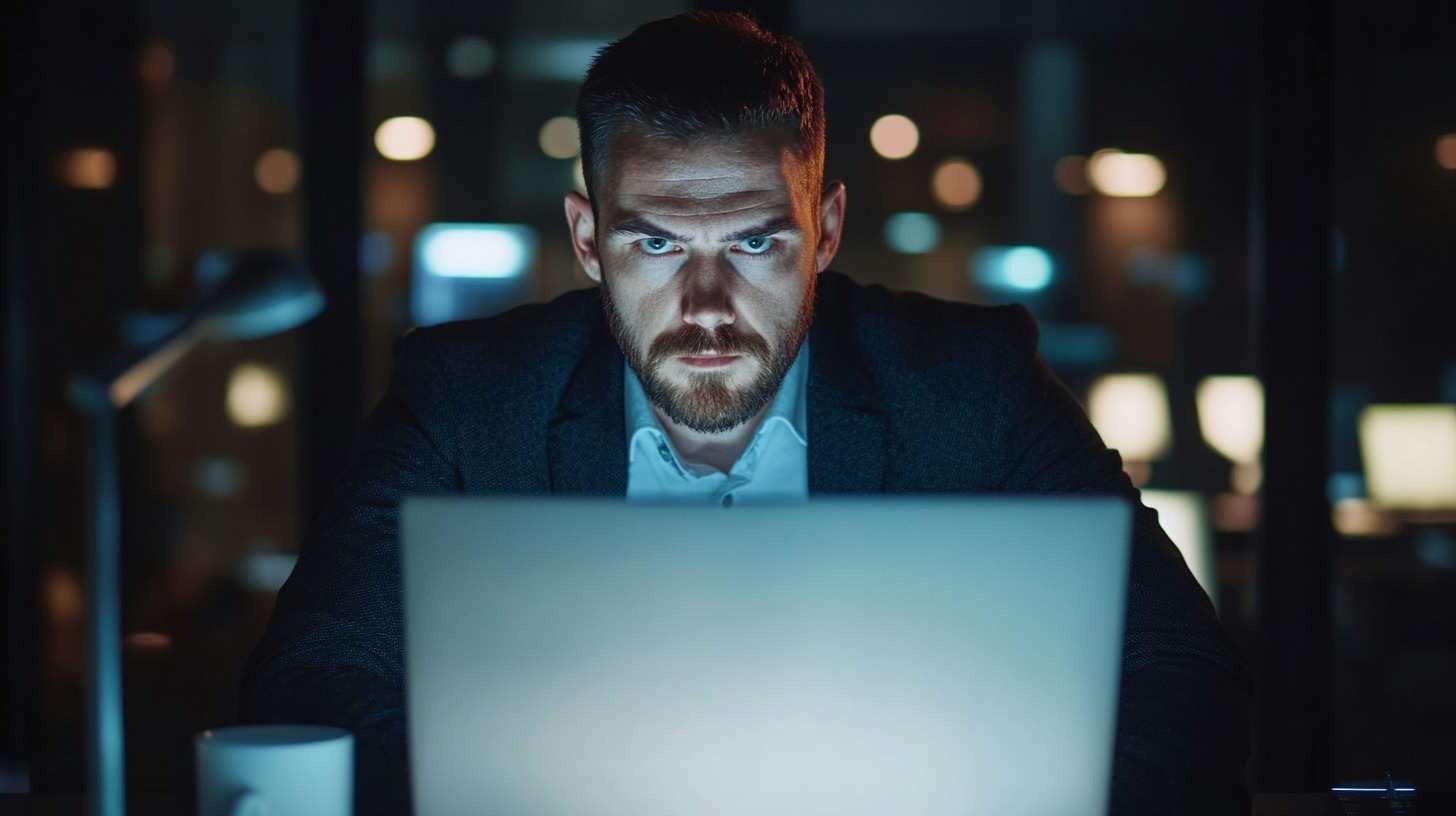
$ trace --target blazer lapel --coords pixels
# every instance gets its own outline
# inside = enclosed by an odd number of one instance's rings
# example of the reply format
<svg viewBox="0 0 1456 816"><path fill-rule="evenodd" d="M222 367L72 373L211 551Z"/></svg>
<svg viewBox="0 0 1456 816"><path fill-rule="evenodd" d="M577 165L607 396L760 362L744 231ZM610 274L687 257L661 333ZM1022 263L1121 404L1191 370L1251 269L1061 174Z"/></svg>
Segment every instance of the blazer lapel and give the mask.
<svg viewBox="0 0 1456 816"><path fill-rule="evenodd" d="M625 497L627 474L623 385L623 358L614 339L600 324L590 337L586 351L566 388L556 417L547 426L547 454L551 493Z"/></svg>

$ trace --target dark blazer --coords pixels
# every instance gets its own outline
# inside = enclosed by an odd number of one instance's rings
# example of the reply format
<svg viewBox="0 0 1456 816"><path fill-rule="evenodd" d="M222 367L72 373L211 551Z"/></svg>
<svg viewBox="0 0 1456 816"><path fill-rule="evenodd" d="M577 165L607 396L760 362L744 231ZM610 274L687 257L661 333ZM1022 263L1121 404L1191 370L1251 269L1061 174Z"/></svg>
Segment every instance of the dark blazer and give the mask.
<svg viewBox="0 0 1456 816"><path fill-rule="evenodd" d="M627 473L622 354L605 325L597 290L582 290L494 318L412 331L398 342L392 384L370 417L337 491L308 537L242 681L242 717L250 721L318 722L349 727L357 737L360 810L397 813L407 807L400 582L396 535L398 499L407 494L569 494L625 496ZM1074 398L1054 379L1036 352L1036 325L1021 307L978 307L856 284L832 272L820 276L811 333L808 396L810 494L937 493L1112 493L1138 500L1116 454L1105 448ZM1244 771L1249 741L1250 679L1207 599L1158 525L1155 514L1137 503L1112 801L1118 814L1248 813Z"/></svg>

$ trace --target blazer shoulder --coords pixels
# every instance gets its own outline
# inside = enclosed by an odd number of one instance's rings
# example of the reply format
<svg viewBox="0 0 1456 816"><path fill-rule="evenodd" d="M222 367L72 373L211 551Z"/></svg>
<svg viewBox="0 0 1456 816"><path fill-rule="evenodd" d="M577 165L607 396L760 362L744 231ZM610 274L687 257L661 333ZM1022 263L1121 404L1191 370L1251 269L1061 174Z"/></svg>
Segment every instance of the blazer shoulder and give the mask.
<svg viewBox="0 0 1456 816"><path fill-rule="evenodd" d="M888 352L925 364L933 358L955 358L962 351L983 359L990 357L1024 361L1034 355L1038 339L1038 326L1028 310L1019 304L993 306L945 300L917 292L893 290L880 285L860 285L843 276L827 272L820 277L820 319L840 326L859 337L861 348L871 355Z"/></svg>
<svg viewBox="0 0 1456 816"><path fill-rule="evenodd" d="M395 343L395 367L435 363L460 374L496 378L519 376L557 361L574 363L583 353L594 332L602 322L599 296L594 288L571 291L548 302L523 305L496 316L413 328L405 332Z"/></svg>

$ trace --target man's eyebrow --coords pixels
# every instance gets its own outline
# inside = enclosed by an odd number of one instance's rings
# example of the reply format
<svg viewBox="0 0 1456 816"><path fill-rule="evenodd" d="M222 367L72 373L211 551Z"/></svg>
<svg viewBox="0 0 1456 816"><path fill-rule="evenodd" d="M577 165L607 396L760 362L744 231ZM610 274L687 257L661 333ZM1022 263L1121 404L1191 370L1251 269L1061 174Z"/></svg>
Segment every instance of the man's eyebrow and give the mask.
<svg viewBox="0 0 1456 816"><path fill-rule="evenodd" d="M779 233L799 230L798 223L790 217L778 216L767 220L761 223L727 235L722 239L726 242L736 242L752 237L765 236Z"/></svg>
<svg viewBox="0 0 1456 816"><path fill-rule="evenodd" d="M643 218L636 216L629 216L614 223L610 229L610 233L617 235L642 235L677 242L685 241L684 237L678 235Z"/></svg>

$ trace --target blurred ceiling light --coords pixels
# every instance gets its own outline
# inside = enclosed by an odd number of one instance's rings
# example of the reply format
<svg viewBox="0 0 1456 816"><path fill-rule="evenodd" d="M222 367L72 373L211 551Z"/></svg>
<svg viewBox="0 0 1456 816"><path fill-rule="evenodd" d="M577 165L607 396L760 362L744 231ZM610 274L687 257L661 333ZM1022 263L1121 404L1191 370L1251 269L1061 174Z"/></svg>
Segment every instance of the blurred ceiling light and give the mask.
<svg viewBox="0 0 1456 816"><path fill-rule="evenodd" d="M1371 499L1381 507L1393 510L1456 510L1456 404L1385 404L1367 406L1359 417L1359 434L1367 491Z"/></svg>
<svg viewBox="0 0 1456 816"><path fill-rule="evenodd" d="M879 155L888 159L903 159L913 154L919 145L919 131L914 122L905 116L897 114L881 116L873 125L870 132L871 145Z"/></svg>
<svg viewBox="0 0 1456 816"><path fill-rule="evenodd" d="M1437 139L1435 147L1435 154L1437 161L1441 167L1447 170L1456 170L1456 133L1442 135Z"/></svg>
<svg viewBox="0 0 1456 816"><path fill-rule="evenodd" d="M1211 540L1209 511L1203 495L1196 491L1151 490L1146 489L1140 492L1143 503L1157 512L1160 526L1179 550L1193 575L1212 601L1217 605L1218 593L1214 548Z"/></svg>
<svg viewBox="0 0 1456 816"><path fill-rule="evenodd" d="M423 158L431 152L435 143L435 131L427 120L419 117L402 116L388 119L379 125L375 133L374 143L380 154L389 159L397 161L411 161Z"/></svg>
<svg viewBox="0 0 1456 816"><path fill-rule="evenodd" d="M255 163L254 172L255 181L262 190L268 193L277 195L291 192L296 188L301 176L301 165L298 157L293 151L282 148L275 148L264 152Z"/></svg>
<svg viewBox="0 0 1456 816"><path fill-rule="evenodd" d="M1043 249L1031 246L1005 247L983 247L976 252L971 261L974 279L981 285L989 288L1022 292L1033 292L1045 289L1054 278L1054 266L1051 256Z"/></svg>
<svg viewBox="0 0 1456 816"><path fill-rule="evenodd" d="M982 179L976 167L967 159L960 157L950 157L941 161L934 172L932 179L932 191L938 203L947 210L956 211L968 209L978 201L982 193Z"/></svg>
<svg viewBox="0 0 1456 816"><path fill-rule="evenodd" d="M117 170L116 158L110 150L103 148L78 148L69 151L63 156L61 164L61 178L66 185L77 188L98 190L110 188L114 184Z"/></svg>
<svg viewBox="0 0 1456 816"><path fill-rule="evenodd" d="M437 223L425 227L415 239L420 271L435 277L476 278L515 278L524 276L533 251L534 231L520 225L504 224L461 224Z"/></svg>
<svg viewBox="0 0 1456 816"><path fill-rule="evenodd" d="M163 42L152 42L143 48L138 59L138 75L143 81L158 85L165 84L172 79L175 69L175 58L173 50Z"/></svg>
<svg viewBox="0 0 1456 816"><path fill-rule="evenodd" d="M1101 377L1092 383L1088 396L1088 412L1091 420L1107 446L1118 451L1126 461L1136 463L1146 463L1165 456L1171 444L1171 424L1167 390L1161 378L1153 374L1115 374Z"/></svg>
<svg viewBox="0 0 1456 816"><path fill-rule="evenodd" d="M229 376L226 399L228 415L232 422L241 427L260 427L277 424L288 414L290 400L287 387L283 378L274 367L254 362L246 362L235 366Z"/></svg>
<svg viewBox="0 0 1456 816"><path fill-rule="evenodd" d="M1054 176L1057 186L1066 194L1077 196L1086 195L1093 190L1088 178L1088 158L1078 155L1069 155L1059 159L1054 168Z"/></svg>
<svg viewBox="0 0 1456 816"><path fill-rule="evenodd" d="M478 36L461 36L452 41L446 50L445 59L447 70L455 77L461 79L477 79L487 75L494 69L497 59L496 47L488 40Z"/></svg>
<svg viewBox="0 0 1456 816"><path fill-rule="evenodd" d="M1124 153L1115 149L1105 149L1096 152L1087 162L1087 175L1095 189L1103 195L1115 197L1149 197L1159 192L1166 183L1166 172L1162 163L1157 157L1150 154Z"/></svg>
<svg viewBox="0 0 1456 816"><path fill-rule="evenodd" d="M904 254L924 254L933 251L939 243L941 234L940 225L933 215L921 212L900 212L892 215L885 221L884 236L887 243L894 251Z"/></svg>
<svg viewBox="0 0 1456 816"><path fill-rule="evenodd" d="M571 159L580 153L577 121L571 116L558 116L545 121L538 134L538 143L543 153L552 158L559 159Z"/></svg>

